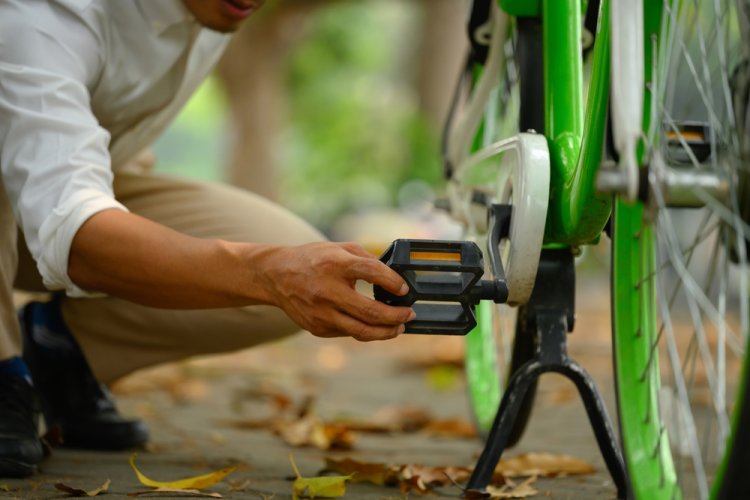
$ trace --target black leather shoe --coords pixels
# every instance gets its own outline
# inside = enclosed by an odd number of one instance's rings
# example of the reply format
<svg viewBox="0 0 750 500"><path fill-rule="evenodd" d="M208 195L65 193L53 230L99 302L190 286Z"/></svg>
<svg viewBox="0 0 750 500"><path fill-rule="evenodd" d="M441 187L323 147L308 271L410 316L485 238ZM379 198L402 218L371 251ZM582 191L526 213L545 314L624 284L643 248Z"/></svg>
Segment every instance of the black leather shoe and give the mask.
<svg viewBox="0 0 750 500"><path fill-rule="evenodd" d="M67 350L61 354L39 345L32 334L35 315L57 315L57 324L62 324L59 299L46 303L33 302L26 305L19 313L24 339L24 359L29 368L41 401L41 407L48 430L56 426L62 431L62 446L76 448L100 450L120 450L142 446L148 441L148 428L142 420L126 419L119 414L108 390L96 380L85 358L76 344L74 351Z"/></svg>
<svg viewBox="0 0 750 500"><path fill-rule="evenodd" d="M0 376L0 477L25 477L34 473L43 456L43 448L38 435L38 412L34 388L24 377L12 376Z"/></svg>

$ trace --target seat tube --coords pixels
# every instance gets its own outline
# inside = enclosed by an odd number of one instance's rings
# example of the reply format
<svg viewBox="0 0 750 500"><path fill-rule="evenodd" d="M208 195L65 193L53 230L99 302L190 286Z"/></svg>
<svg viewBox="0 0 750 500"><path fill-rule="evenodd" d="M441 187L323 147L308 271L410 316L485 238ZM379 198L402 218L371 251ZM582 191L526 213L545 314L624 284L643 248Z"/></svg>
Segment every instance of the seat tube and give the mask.
<svg viewBox="0 0 750 500"><path fill-rule="evenodd" d="M584 118L583 108L581 32L581 0L542 0L543 47L544 53L545 134L548 141L551 166L550 205L546 234L548 239L556 239L565 233L564 214L565 208L561 203L564 191L569 188L569 183L575 173L580 150Z"/></svg>

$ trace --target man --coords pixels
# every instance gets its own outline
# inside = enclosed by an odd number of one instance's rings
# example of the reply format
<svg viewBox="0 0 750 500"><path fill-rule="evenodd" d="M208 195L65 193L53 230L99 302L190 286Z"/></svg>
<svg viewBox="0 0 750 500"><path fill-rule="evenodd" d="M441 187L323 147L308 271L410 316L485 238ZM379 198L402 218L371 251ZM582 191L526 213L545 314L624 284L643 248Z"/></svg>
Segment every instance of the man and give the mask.
<svg viewBox="0 0 750 500"><path fill-rule="evenodd" d="M230 187L177 180L148 174L150 157L142 152L168 124L218 59L230 33L260 7L263 0L0 0L0 308L0 476L24 476L34 472L43 455L37 433L35 402L38 394L47 424L61 427L66 445L88 448L121 449L145 443L149 435L142 421L124 419L114 407L104 386L135 369L192 355L232 350L274 340L303 328L320 337L351 336L359 340L389 339L401 333L414 314L410 308L389 307L355 292L357 279L375 283L394 293L405 293L408 287L398 275L356 245L324 242L320 234L301 220L263 199ZM11 301L14 284L21 289L57 291L50 302L27 304L18 321Z"/></svg>

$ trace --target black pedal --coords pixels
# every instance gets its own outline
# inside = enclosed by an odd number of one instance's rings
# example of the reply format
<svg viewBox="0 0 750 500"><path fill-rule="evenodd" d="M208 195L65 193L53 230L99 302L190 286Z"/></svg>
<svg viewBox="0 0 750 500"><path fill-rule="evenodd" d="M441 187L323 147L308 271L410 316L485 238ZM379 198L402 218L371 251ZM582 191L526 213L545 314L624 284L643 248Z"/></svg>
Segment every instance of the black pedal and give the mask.
<svg viewBox="0 0 750 500"><path fill-rule="evenodd" d="M685 121L686 122L677 122L672 126L666 127L664 133L666 141L666 155L670 164L683 165L693 165L693 161L685 146L687 146L692 154L699 163L703 163L709 159L712 153L711 132L710 126L706 123Z"/></svg>
<svg viewBox="0 0 750 500"><path fill-rule="evenodd" d="M377 300L393 306L412 306L416 313L416 319L406 324L406 333L465 335L477 325L473 307L482 299L495 299L497 295L496 284L492 281L480 281L484 271L482 252L475 243L465 241L417 240L398 239L393 242L380 259L404 278L411 290L404 296L396 296L378 286L374 286L374 295Z"/></svg>

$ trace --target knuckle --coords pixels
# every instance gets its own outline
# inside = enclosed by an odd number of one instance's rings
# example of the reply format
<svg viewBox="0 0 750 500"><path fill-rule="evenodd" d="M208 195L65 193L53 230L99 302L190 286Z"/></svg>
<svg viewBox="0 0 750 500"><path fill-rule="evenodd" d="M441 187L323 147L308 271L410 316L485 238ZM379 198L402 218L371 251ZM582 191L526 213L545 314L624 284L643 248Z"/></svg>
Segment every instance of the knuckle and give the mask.
<svg viewBox="0 0 750 500"><path fill-rule="evenodd" d="M381 311L377 304L366 304L362 309L362 316L366 319L371 321L375 320L375 321L379 320L384 316Z"/></svg>
<svg viewBox="0 0 750 500"><path fill-rule="evenodd" d="M368 326L358 326L354 332L352 336L357 340L362 341L367 341L371 339L371 335Z"/></svg>

